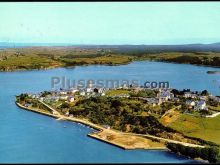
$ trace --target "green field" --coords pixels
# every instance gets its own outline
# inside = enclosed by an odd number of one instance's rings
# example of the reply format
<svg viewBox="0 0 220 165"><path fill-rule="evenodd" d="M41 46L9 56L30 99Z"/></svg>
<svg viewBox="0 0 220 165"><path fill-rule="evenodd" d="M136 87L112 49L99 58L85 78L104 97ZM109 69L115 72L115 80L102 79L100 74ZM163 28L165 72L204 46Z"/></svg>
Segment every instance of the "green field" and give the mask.
<svg viewBox="0 0 220 165"><path fill-rule="evenodd" d="M212 110L216 111L220 111L220 106L214 107L216 106L209 106L209 109Z"/></svg>
<svg viewBox="0 0 220 165"><path fill-rule="evenodd" d="M170 127L188 136L201 138L202 139L213 142L219 144L220 144L220 116L219 116L212 118L208 118L194 117L189 115L183 114L181 114L179 118L170 124L169 127Z"/></svg>
<svg viewBox="0 0 220 165"><path fill-rule="evenodd" d="M129 94L130 92L130 91L122 89L119 89L115 90L108 90L106 93L107 96L115 96L123 94Z"/></svg>

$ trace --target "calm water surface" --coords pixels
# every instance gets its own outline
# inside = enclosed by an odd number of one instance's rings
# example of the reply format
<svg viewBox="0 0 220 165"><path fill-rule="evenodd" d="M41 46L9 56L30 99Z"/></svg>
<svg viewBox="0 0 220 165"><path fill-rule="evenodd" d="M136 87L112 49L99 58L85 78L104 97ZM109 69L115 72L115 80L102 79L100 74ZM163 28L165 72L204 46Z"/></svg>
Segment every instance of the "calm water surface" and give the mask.
<svg viewBox="0 0 220 165"><path fill-rule="evenodd" d="M23 92L39 92L43 90L51 89L51 76L65 76L70 79L137 79L143 82L147 81L169 81L171 86L179 89L190 88L194 90L202 90L206 89L210 91L214 94L219 95L220 75L208 75L205 71L212 70L220 70L215 68L203 67L188 65L183 65L155 62L135 62L128 65L116 66L89 66L77 67L69 69L62 68L43 71L30 71L6 73L0 73L0 163L14 163L25 163L29 162L36 163L84 163L107 162L112 163L116 162L120 163L124 162L131 163L137 162L142 163L146 162L183 163L195 162L184 157L178 156L172 153L163 151L152 151L140 150L126 151L121 149L98 141L86 136L92 129L74 123L63 121L57 121L49 117L21 110L14 103L14 96Z"/></svg>

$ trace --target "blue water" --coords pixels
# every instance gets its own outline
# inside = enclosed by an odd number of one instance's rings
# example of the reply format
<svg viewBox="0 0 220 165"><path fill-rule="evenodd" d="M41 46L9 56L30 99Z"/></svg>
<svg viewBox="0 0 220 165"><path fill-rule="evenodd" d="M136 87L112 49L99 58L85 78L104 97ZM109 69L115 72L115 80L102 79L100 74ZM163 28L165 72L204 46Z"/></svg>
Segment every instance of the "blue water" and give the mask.
<svg viewBox="0 0 220 165"><path fill-rule="evenodd" d="M7 73L2 71L0 74L0 163L89 163L103 162L110 163L144 163L148 162L179 163L186 163L195 162L184 157L176 155L170 152L162 151L156 151L136 150L126 151L121 149L88 137L87 134L93 130L74 123L62 121L57 121L52 118L19 109L14 103L14 96L23 92L38 92L51 89L51 76L65 76L70 79L80 79L84 78L91 79L139 79L143 82L147 80L150 81L169 81L171 86L181 89L186 88L190 88L194 90L202 90L206 89L217 95L220 92L218 86L220 75L208 75L205 71L212 70L220 70L220 69L188 65L183 65L155 62L134 62L128 65L116 66L82 66L69 69L61 68L43 71L24 71Z"/></svg>

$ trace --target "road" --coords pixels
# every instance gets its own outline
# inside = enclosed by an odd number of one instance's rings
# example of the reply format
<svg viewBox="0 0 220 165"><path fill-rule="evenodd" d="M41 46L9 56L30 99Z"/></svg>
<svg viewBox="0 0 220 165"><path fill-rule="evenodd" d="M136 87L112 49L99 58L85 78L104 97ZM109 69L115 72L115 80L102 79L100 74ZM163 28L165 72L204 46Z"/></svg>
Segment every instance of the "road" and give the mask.
<svg viewBox="0 0 220 165"><path fill-rule="evenodd" d="M126 134L135 135L145 137L152 139L159 140L160 141L173 143L177 144L181 144L185 146L194 147L206 148L205 147L205 146L194 144L183 142L178 141L169 139L167 139L155 136L146 134L141 134L127 133L123 133Z"/></svg>
<svg viewBox="0 0 220 165"><path fill-rule="evenodd" d="M54 115L57 115L61 117L63 116L56 110L47 104L42 101L38 100L39 102L48 108L52 111Z"/></svg>
<svg viewBox="0 0 220 165"><path fill-rule="evenodd" d="M215 113L211 115L207 115L206 117L208 118L212 118L217 116L220 115L220 112L216 112L218 113Z"/></svg>

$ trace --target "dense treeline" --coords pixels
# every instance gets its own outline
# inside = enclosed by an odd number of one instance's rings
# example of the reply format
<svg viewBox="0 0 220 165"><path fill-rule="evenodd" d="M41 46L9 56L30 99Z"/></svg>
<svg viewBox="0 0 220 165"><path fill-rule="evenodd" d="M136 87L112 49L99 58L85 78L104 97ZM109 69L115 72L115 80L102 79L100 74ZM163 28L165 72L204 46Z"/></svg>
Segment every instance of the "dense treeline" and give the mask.
<svg viewBox="0 0 220 165"><path fill-rule="evenodd" d="M204 140L200 138L188 136L185 135L186 138L190 138L191 139L199 142L201 146L202 145L206 145L216 147L220 147L220 145L219 145L215 143L210 141Z"/></svg>
<svg viewBox="0 0 220 165"><path fill-rule="evenodd" d="M95 54L92 54L82 55L68 54L62 57L63 58L71 59L74 58L91 58L100 57L106 55L103 53L99 53Z"/></svg>
<svg viewBox="0 0 220 165"><path fill-rule="evenodd" d="M210 58L206 56L202 57L197 56L183 55L181 56L180 56L173 58L161 59L161 61L173 62L178 63L187 63L192 64L205 65L216 66L220 66L220 57L214 57Z"/></svg>
<svg viewBox="0 0 220 165"><path fill-rule="evenodd" d="M85 117L89 119L94 123L105 125L109 125L114 128L119 130L146 134L146 133L153 134L162 133L160 132L167 131L172 132L173 130L164 126L160 123L158 121L154 116L142 116L141 113L143 112L147 112L148 110L144 105L137 101L137 102L130 100L126 98L115 98L105 97L92 97L88 99L80 101L73 107L70 108L70 114L80 117Z"/></svg>
<svg viewBox="0 0 220 165"><path fill-rule="evenodd" d="M167 144L167 148L176 153L179 153L183 155L187 156L191 158L202 158L203 160L207 160L211 163L220 163L220 161L219 148L217 147L211 146L213 147L204 147L206 148L194 147L184 146L180 144L168 143Z"/></svg>

